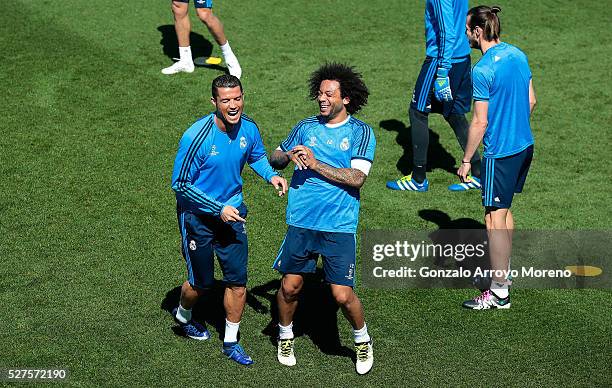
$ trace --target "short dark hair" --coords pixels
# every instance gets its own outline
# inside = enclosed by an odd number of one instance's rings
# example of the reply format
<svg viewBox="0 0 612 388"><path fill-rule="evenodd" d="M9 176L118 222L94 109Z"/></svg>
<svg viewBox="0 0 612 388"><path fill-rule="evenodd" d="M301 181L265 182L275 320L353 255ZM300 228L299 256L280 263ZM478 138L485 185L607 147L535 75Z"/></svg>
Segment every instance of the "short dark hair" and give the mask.
<svg viewBox="0 0 612 388"><path fill-rule="evenodd" d="M468 12L468 16L470 16L469 25L470 30L473 31L476 27L480 27L484 33L484 39L487 41L492 41L500 39L501 29L501 25L500 20L497 14L502 11L500 6L481 6L483 5L471 8Z"/></svg>
<svg viewBox="0 0 612 388"><path fill-rule="evenodd" d="M325 80L333 80L339 82L340 86L340 90L342 98L348 97L350 101L346 108L349 114L357 113L362 107L366 105L369 93L368 89L362 79L362 75L355 71L354 67L338 63L326 63L317 70L313 72L309 80L309 97L314 100L318 98L319 91L321 82Z"/></svg>
<svg viewBox="0 0 612 388"><path fill-rule="evenodd" d="M216 77L212 82L212 87L211 89L212 95L215 99L218 95L217 88L229 88L240 87L241 94L243 91L242 85L239 79L232 75L226 74Z"/></svg>

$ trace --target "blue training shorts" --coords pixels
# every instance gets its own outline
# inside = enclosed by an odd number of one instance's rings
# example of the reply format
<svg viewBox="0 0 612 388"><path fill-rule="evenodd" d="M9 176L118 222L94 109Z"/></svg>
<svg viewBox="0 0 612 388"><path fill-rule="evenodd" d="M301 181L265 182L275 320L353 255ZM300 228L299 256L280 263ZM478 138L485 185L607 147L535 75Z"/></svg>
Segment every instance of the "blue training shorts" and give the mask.
<svg viewBox="0 0 612 388"><path fill-rule="evenodd" d="M434 95L434 83L438 66L438 62L437 58L426 57L416 82L411 103L411 107L421 112L428 113L439 113L444 115L445 117L451 114L464 114L470 111L473 89L471 75L471 58L468 56L464 59L452 64L449 74L450 86L453 100L448 102L441 102L436 99Z"/></svg>
<svg viewBox="0 0 612 388"><path fill-rule="evenodd" d="M356 238L354 233L330 232L317 231L293 226L289 226L284 240L272 268L283 274L315 273L319 254L323 259L323 269L325 281L332 284L354 287L355 283L356 251Z"/></svg>
<svg viewBox="0 0 612 388"><path fill-rule="evenodd" d="M483 207L504 208L510 209L514 194L522 192L531 163L533 156L533 145L530 146L516 154L501 158L490 158L484 157L481 171L482 199Z"/></svg>
<svg viewBox="0 0 612 388"><path fill-rule="evenodd" d="M212 8L213 6L213 1L211 0L194 0L195 9L196 8ZM189 0L174 0L176 1L185 3L189 3Z"/></svg>
<svg viewBox="0 0 612 388"><path fill-rule="evenodd" d="M244 223L240 222L225 223L218 217L210 215L199 215L177 208L177 213L182 242L182 252L187 266L188 280L191 285L198 288L207 288L212 286L214 282L214 253L216 253L223 275L223 280L226 284L242 286L247 284L248 241ZM242 205L238 209L242 218L246 218L247 212L246 206Z"/></svg>

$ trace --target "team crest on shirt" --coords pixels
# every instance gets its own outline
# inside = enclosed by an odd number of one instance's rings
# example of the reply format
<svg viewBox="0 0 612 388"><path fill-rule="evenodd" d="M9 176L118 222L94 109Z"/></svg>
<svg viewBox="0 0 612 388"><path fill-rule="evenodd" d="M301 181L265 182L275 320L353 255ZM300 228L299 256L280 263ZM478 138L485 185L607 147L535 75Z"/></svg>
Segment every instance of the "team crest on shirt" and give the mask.
<svg viewBox="0 0 612 388"><path fill-rule="evenodd" d="M242 149L246 148L247 145L247 141L245 137L243 135L240 139L240 148Z"/></svg>
<svg viewBox="0 0 612 388"><path fill-rule="evenodd" d="M315 136L311 136L310 138L309 145L311 147L313 147L317 145L317 138Z"/></svg>
<svg viewBox="0 0 612 388"><path fill-rule="evenodd" d="M344 138L343 138L340 144L340 148L342 151L346 151L349 149L350 145L349 139L346 137Z"/></svg>
<svg viewBox="0 0 612 388"><path fill-rule="evenodd" d="M197 246L195 240L191 240L189 243L189 248L191 251L195 251L197 248Z"/></svg>

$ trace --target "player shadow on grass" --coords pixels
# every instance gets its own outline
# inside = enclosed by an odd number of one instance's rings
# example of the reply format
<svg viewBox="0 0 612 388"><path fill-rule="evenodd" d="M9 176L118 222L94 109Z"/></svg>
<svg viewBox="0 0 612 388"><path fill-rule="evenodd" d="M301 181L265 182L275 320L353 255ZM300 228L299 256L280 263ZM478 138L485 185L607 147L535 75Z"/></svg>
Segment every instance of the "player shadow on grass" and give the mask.
<svg viewBox="0 0 612 388"><path fill-rule="evenodd" d="M421 209L418 213L423 220L431 222L437 225L441 229L485 229L485 225L483 223L471 218L460 218L453 221L450 216L442 211L434 209Z"/></svg>
<svg viewBox="0 0 612 388"><path fill-rule="evenodd" d="M403 154L399 159L396 165L401 174L406 175L410 174L413 170L413 151L411 131L411 127L406 127L404 123L394 118L389 120L384 120L379 123L380 127L388 131L397 132L396 140L397 144L401 146L403 150ZM455 158L448 152L444 148L439 142L440 136L429 127L429 137L428 158L427 171L431 171L434 169L440 168L455 175L457 170Z"/></svg>
<svg viewBox="0 0 612 388"><path fill-rule="evenodd" d="M484 243L484 255L471 257L450 257L434 256L430 264L431 268L444 269L455 269L459 270L464 269L469 271L473 274L475 269L479 267L483 269L490 269L490 264L487 233L485 224L471 218L459 218L454 220L445 212L435 209L422 209L418 213L422 219L436 224L440 228L428 234L432 243L444 246L451 245L455 247ZM447 287L459 288L463 288L475 286L480 287L487 287L486 283L491 281L489 279L473 278L469 279L461 278L456 279L445 280L443 284Z"/></svg>
<svg viewBox="0 0 612 388"><path fill-rule="evenodd" d="M193 319L215 329L218 334L219 340L223 339L225 328L225 311L223 305L223 300L225 289L224 282L216 280L213 286L205 291L196 304L193 309ZM171 314L172 310L178 306L181 292L181 286L177 286L166 293L165 297L160 306L161 309ZM260 313L267 313L268 310L252 295L247 290L247 304ZM185 336L179 325L174 325L172 329L177 336Z"/></svg>
<svg viewBox="0 0 612 388"><path fill-rule="evenodd" d="M339 309L332 297L330 287L322 281L322 273L317 273L306 277L304 286L294 318L294 333L297 338L306 334L323 353L354 358L354 352L342 345L339 336L337 314ZM278 334L278 309L276 299L276 293L280 286L280 280L273 280L262 285L254 287L247 291L247 306L262 314L270 314L271 321L261 332L269 337L271 342L276 348L276 338ZM193 310L193 319L214 328L218 334L219 340L223 339L225 327L225 313L223 305L224 283L216 280L214 285L204 293ZM181 287L177 286L166 293L160 308L170 314L179 302ZM178 325L174 325L172 329L177 336L185 336ZM269 308L256 297L262 297L269 301Z"/></svg>
<svg viewBox="0 0 612 388"><path fill-rule="evenodd" d="M162 35L160 43L162 46L163 53L170 59L179 57L177 36L174 25L160 25L157 29ZM213 44L198 33L190 32L190 40L192 55L193 59L201 57L207 58L211 56L213 49ZM219 65L202 65L196 64L196 67L204 67L225 72L226 74L230 74L227 68Z"/></svg>
<svg viewBox="0 0 612 388"><path fill-rule="evenodd" d="M325 354L346 357L354 360L355 356L353 351L347 347L342 345L338 329L338 307L333 298L330 287L323 280L322 271L318 268L315 274L305 276L305 283L299 297L298 306L294 316L293 325L293 330L295 337L308 336L315 346ZM278 332L278 306L276 296L277 292L280 287L280 280L273 280L251 289L252 294L265 298L270 302L270 315L271 319L267 326L261 332L268 336L272 345L276 348ZM341 324L345 323L343 319Z"/></svg>

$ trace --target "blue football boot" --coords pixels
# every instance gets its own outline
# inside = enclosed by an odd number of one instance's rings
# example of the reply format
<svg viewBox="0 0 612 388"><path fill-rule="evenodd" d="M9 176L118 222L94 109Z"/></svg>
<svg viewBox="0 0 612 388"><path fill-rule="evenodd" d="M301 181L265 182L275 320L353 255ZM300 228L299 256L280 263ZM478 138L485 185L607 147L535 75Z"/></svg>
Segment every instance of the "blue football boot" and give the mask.
<svg viewBox="0 0 612 388"><path fill-rule="evenodd" d="M447 187L451 191L468 191L474 189L480 190L481 188L481 184L479 179L475 177L469 176L468 177L468 181L454 184L453 184Z"/></svg>
<svg viewBox="0 0 612 388"><path fill-rule="evenodd" d="M193 320L193 319L186 323L181 322L176 318L177 308L172 310L172 314L175 320L180 326L184 334L189 338L197 340L206 340L210 338L210 334L205 326Z"/></svg>
<svg viewBox="0 0 612 388"><path fill-rule="evenodd" d="M386 187L393 190L411 191L424 192L428 191L429 183L426 178L422 183L418 183L412 178L412 174L403 177L398 180L394 181L389 181L386 183Z"/></svg>
<svg viewBox="0 0 612 388"><path fill-rule="evenodd" d="M224 342L222 350L223 354L227 356L230 359L242 365L250 365L254 363L251 357L247 355L245 351L238 342Z"/></svg>

